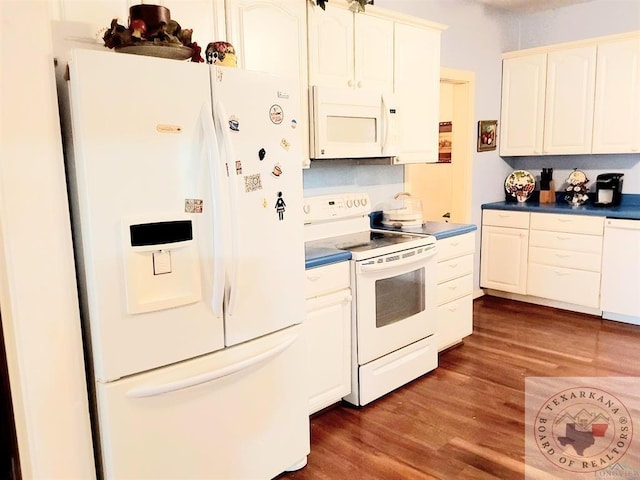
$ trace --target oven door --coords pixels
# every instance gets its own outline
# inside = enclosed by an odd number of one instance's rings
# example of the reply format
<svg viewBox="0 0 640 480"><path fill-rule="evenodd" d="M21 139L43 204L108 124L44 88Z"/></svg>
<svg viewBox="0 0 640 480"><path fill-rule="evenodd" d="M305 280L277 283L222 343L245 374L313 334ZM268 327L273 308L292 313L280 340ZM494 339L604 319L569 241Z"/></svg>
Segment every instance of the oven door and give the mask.
<svg viewBox="0 0 640 480"><path fill-rule="evenodd" d="M435 243L373 258L355 262L355 273L356 295L355 306L357 349L358 364L362 365L415 342L435 333L436 327L436 314Z"/></svg>

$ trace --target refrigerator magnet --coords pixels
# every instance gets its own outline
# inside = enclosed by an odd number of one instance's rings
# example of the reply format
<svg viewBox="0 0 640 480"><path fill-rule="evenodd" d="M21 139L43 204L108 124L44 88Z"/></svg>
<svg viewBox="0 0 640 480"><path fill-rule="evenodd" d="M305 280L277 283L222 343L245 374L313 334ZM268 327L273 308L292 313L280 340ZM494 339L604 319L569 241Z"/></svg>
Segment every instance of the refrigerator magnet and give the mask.
<svg viewBox="0 0 640 480"><path fill-rule="evenodd" d="M266 155L266 150L263 148L261 148L258 153L259 160L262 161L263 161Z"/></svg>
<svg viewBox="0 0 640 480"><path fill-rule="evenodd" d="M203 200L201 199L185 199L185 213L202 213L203 209Z"/></svg>
<svg viewBox="0 0 640 480"><path fill-rule="evenodd" d="M235 164L236 171L236 175L238 175L242 174L242 162L240 161L236 161Z"/></svg>
<svg viewBox="0 0 640 480"><path fill-rule="evenodd" d="M272 123L277 124L281 124L283 120L284 117L282 107L279 105L275 104L270 107L269 114L270 119Z"/></svg>
<svg viewBox="0 0 640 480"><path fill-rule="evenodd" d="M278 164L276 164L273 168L271 173L273 174L271 175L277 178L281 176L283 172L281 166Z"/></svg>
<svg viewBox="0 0 640 480"><path fill-rule="evenodd" d="M240 124L238 119L236 116L232 115L229 119L229 128L233 131L239 131L239 126Z"/></svg>
<svg viewBox="0 0 640 480"><path fill-rule="evenodd" d="M245 183L245 192L249 193L255 191L262 189L261 178L260 173L256 174L248 175L244 177Z"/></svg>
<svg viewBox="0 0 640 480"><path fill-rule="evenodd" d="M282 221L284 217L284 214L286 205L282 197L282 193L280 190L277 194L277 199L275 204L275 208L278 215L279 220Z"/></svg>
<svg viewBox="0 0 640 480"><path fill-rule="evenodd" d="M290 123L291 128L294 129L297 127L297 121L294 119L292 119Z"/></svg>
<svg viewBox="0 0 640 480"><path fill-rule="evenodd" d="M265 198L263 198L263 200L262 204L263 208L267 208L268 204L267 199Z"/></svg>
<svg viewBox="0 0 640 480"><path fill-rule="evenodd" d="M287 139L283 138L282 138L280 143L281 147L288 151L289 151L291 145L289 141Z"/></svg>

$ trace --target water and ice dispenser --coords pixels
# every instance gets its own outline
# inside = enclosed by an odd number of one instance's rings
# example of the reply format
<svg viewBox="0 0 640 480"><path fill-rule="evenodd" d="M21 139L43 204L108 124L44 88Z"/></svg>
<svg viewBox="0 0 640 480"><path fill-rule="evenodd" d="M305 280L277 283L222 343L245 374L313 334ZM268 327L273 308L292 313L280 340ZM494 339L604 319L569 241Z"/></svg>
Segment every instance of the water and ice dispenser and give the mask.
<svg viewBox="0 0 640 480"><path fill-rule="evenodd" d="M193 232L193 225L191 219L176 219L165 221L155 221L146 223L134 222L124 222L125 269L127 300L127 309L129 314L137 314L171 308L196 302L201 299L201 280L199 254Z"/></svg>

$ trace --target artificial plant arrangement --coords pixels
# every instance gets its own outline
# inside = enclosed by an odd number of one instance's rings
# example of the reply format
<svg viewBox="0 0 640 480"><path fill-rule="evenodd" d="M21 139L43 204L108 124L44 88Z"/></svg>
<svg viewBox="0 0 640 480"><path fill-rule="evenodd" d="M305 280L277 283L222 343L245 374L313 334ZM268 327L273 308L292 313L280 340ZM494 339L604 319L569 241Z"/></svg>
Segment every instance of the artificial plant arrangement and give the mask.
<svg viewBox="0 0 640 480"><path fill-rule="evenodd" d="M373 0L350 0L351 2L349 8L352 10L359 12L365 12L365 5L373 3ZM325 11L325 5L328 0L316 0L317 5L321 7Z"/></svg>

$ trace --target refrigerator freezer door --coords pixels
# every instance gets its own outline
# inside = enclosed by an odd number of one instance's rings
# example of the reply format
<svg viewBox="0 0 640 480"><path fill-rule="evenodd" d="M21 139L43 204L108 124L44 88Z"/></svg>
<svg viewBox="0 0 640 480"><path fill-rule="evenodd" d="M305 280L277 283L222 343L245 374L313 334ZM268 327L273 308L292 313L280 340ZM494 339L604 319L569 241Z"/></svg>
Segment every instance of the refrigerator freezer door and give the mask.
<svg viewBox="0 0 640 480"><path fill-rule="evenodd" d="M102 452L106 478L169 479L271 479L288 468L305 461L309 450L309 426L304 364L300 360L305 354L301 338L301 326L296 326L257 340L179 364L104 384L98 384L99 415L101 420Z"/></svg>
<svg viewBox="0 0 640 480"><path fill-rule="evenodd" d="M222 144L229 175L231 238L228 242L230 255L228 300L225 318L225 340L227 345L233 345L302 322L304 314L304 253L301 168L302 136L298 125L300 108L299 89L293 81L267 74L220 67L211 67L214 117Z"/></svg>
<svg viewBox="0 0 640 480"><path fill-rule="evenodd" d="M211 113L209 70L202 65L136 55L76 49L71 56L69 85L74 147L67 152L74 230L84 318L89 321L96 379L106 381L191 358L217 350L224 346L223 319L212 310L213 280L215 263L213 200L205 137L207 115Z"/></svg>

